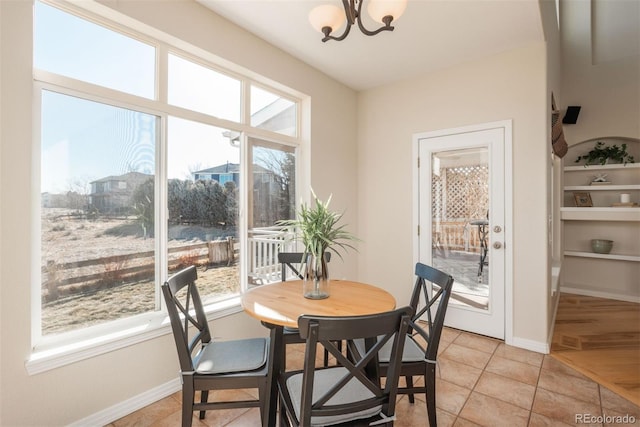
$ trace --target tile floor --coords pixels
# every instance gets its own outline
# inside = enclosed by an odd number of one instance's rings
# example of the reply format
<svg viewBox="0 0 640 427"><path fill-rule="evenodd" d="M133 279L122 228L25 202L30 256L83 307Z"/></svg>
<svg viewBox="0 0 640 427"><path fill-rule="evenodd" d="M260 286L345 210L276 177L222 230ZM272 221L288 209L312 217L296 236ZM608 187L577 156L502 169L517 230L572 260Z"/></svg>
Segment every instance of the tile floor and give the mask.
<svg viewBox="0 0 640 427"><path fill-rule="evenodd" d="M484 426L493 427L590 425L595 426L630 425L640 426L640 408L551 357L509 346L498 340L446 328L441 339L437 388L438 425L443 427ZM112 423L108 427L143 426L180 426L181 395L176 393L168 397ZM194 419L193 426L258 426L260 419L258 409L208 411L205 420ZM424 397L416 394L416 404L410 405L406 396L398 397L396 427L428 425ZM297 369L303 359L302 347L290 346L287 360L288 368ZM235 391L240 395L245 391Z"/></svg>

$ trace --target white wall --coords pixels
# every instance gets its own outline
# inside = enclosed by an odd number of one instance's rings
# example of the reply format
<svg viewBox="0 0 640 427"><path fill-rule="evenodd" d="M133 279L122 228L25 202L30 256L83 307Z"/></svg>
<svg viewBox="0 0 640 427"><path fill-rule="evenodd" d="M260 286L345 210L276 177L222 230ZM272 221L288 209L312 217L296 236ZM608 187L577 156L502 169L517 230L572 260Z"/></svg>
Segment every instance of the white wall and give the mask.
<svg viewBox="0 0 640 427"><path fill-rule="evenodd" d="M34 178L32 140L32 6L30 1L0 1L1 56L0 133L0 236L0 257L3 267L0 273L0 393L0 426L38 425L66 425L85 418L177 378L177 358L171 336L166 336L36 375L28 375L24 365L30 354L31 302L31 283L39 266L30 265L32 244L40 239L30 229L29 216L38 202L38 181ZM333 207L347 210L346 221L353 224L357 218L356 129L356 94L352 91L217 16L194 2L178 0L169 2L137 2L109 1L108 6L238 64L312 97L312 107L310 112L313 167L311 173L311 183L321 197L334 192ZM266 333L256 321L242 313L213 322L216 337ZM347 255L344 262L331 262L334 275L356 278L357 256Z"/></svg>
<svg viewBox="0 0 640 427"><path fill-rule="evenodd" d="M408 301L413 283L413 241L415 232L412 228L412 135L416 133L508 119L513 119L513 199L514 225L513 332L516 339L545 344L548 337L548 273L547 218L549 119L547 115L546 54L544 42L428 74L424 76L360 93L358 101L358 142L359 204L358 233L366 238L366 244L360 252L359 275L361 280L381 285L394 294L398 301Z"/></svg>
<svg viewBox="0 0 640 427"><path fill-rule="evenodd" d="M564 125L564 132L570 146L589 139L613 136L640 138L640 51L635 55L612 59L605 62L595 63L592 57L592 2L583 1L563 1L561 5L561 26L563 57L563 87L562 108L571 105L582 106L576 125ZM638 13L638 5L634 2L618 2L629 7L629 13ZM571 164L576 158L567 159L566 164Z"/></svg>

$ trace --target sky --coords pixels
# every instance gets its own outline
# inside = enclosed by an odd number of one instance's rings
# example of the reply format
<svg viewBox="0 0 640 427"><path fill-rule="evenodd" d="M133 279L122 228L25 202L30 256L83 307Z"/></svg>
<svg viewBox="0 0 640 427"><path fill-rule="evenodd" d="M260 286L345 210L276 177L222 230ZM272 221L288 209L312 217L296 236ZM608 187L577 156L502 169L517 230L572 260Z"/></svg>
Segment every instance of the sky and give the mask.
<svg viewBox="0 0 640 427"><path fill-rule="evenodd" d="M155 173L157 144L161 119L154 115L113 106L44 89L42 93L41 156L41 192L62 193L69 191L88 192L90 181L134 171L151 174ZM151 46L75 17L48 5L36 2L36 18L34 42L34 67L151 99L155 97L155 49ZM175 105L235 121L240 119L240 85L238 81L171 54L169 58L168 100ZM227 163L239 163L240 155L239 148L234 146L222 134L227 130L175 117L168 117L167 173L169 178L187 179L193 171ZM250 112L255 112L276 100L277 95L252 87Z"/></svg>

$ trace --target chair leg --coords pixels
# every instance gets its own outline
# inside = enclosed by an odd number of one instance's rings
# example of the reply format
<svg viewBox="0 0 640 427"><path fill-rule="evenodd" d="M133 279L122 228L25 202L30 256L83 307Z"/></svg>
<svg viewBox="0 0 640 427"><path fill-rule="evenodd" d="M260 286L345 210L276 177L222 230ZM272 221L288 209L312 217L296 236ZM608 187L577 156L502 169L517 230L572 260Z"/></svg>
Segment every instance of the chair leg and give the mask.
<svg viewBox="0 0 640 427"><path fill-rule="evenodd" d="M408 389L413 388L413 378L411 375L407 375L406 377L405 375L406 386ZM409 403L414 404L415 402L415 398L413 393L408 394Z"/></svg>
<svg viewBox="0 0 640 427"><path fill-rule="evenodd" d="M189 382L190 378L183 376L183 384L182 407L182 427L192 427L193 407L195 396L193 381Z"/></svg>
<svg viewBox="0 0 640 427"><path fill-rule="evenodd" d="M202 390L201 393L201 403L206 403L208 400L208 395L209 391L207 390ZM205 418L206 412L205 410L201 410L199 414L199 419L201 419L201 420Z"/></svg>
<svg viewBox="0 0 640 427"><path fill-rule="evenodd" d="M426 395L426 402L429 421L429 425L432 427L437 427L436 412L436 377L435 364L429 363L427 369L425 377Z"/></svg>

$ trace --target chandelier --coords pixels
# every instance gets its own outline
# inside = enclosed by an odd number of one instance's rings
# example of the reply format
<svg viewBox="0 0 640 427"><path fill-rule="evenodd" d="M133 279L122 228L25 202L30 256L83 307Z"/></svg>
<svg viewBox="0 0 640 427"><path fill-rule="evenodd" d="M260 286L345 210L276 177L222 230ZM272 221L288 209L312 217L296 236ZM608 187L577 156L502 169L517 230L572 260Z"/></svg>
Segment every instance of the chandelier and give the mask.
<svg viewBox="0 0 640 427"><path fill-rule="evenodd" d="M352 25L356 23L363 34L368 36L372 36L384 31L391 31L395 30L391 23L400 17L406 8L407 0L368 0L368 6L367 8L369 15L373 20L383 24L381 27L373 31L368 30L362 22L362 8L365 0L342 0L344 11L332 4L328 4L315 7L309 14L309 19L312 26L318 31L324 34L322 41L334 40L340 41L346 38L350 31ZM331 35L333 31L339 29L343 24L347 20L347 25L342 35L338 36Z"/></svg>

